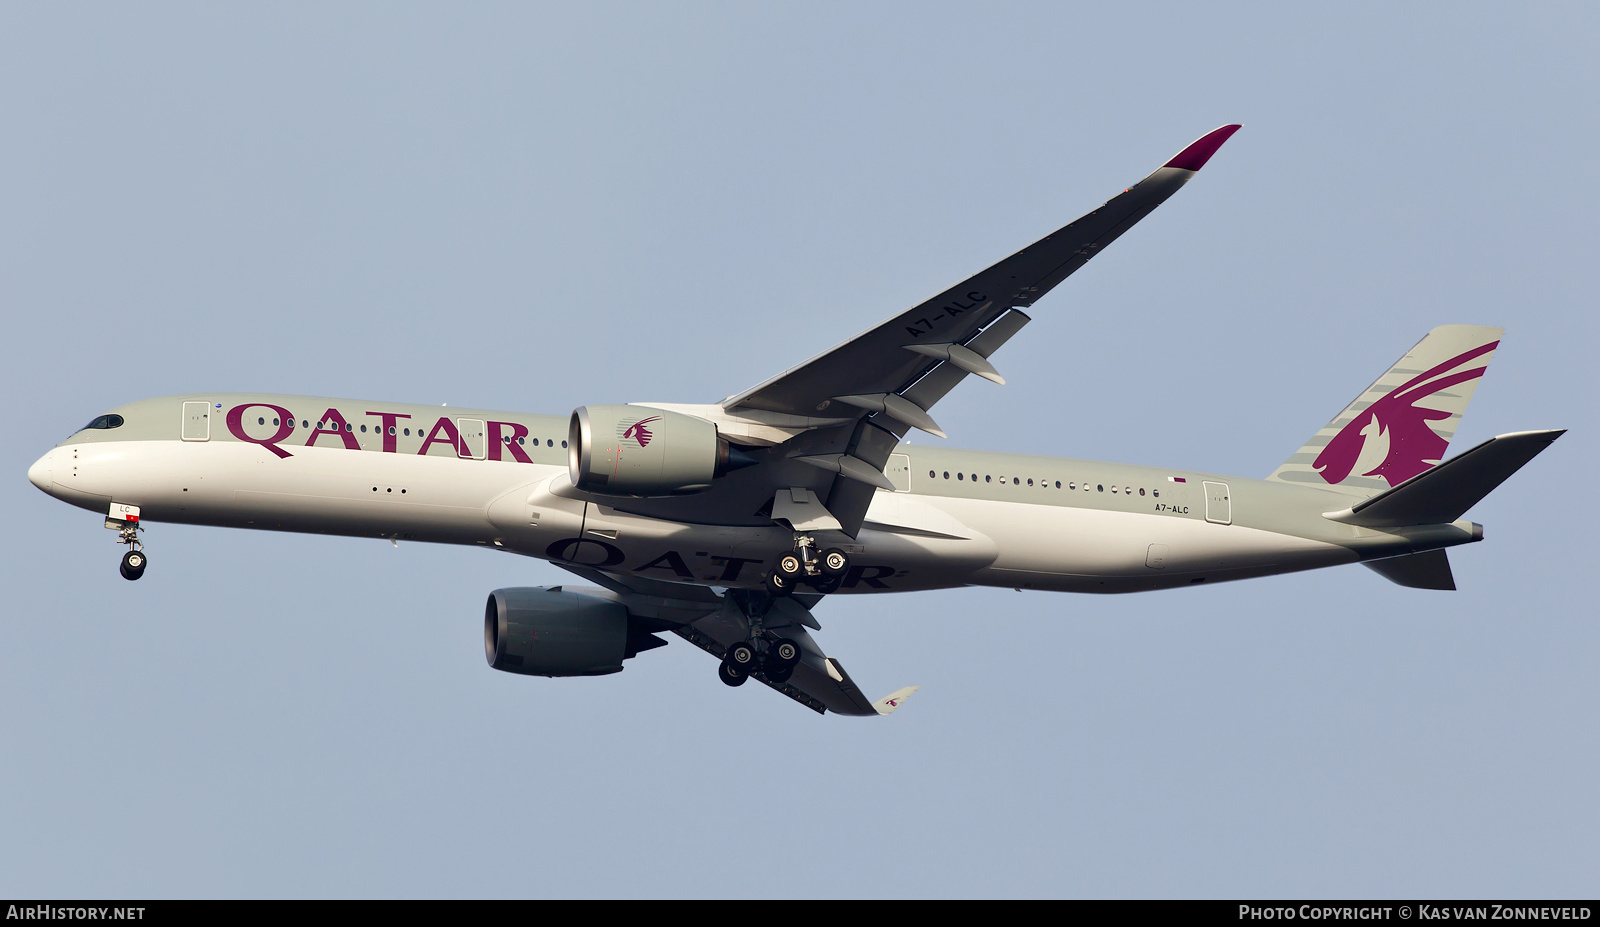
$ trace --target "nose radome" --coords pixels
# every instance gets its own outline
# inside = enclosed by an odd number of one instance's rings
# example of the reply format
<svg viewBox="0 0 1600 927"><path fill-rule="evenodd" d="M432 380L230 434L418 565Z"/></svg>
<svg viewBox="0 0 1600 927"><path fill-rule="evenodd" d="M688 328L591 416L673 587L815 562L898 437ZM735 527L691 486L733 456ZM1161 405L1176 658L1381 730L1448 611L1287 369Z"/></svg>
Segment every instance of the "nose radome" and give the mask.
<svg viewBox="0 0 1600 927"><path fill-rule="evenodd" d="M28 475L30 482L42 491L49 492L51 487L51 459L54 452L48 452L40 458L29 468Z"/></svg>

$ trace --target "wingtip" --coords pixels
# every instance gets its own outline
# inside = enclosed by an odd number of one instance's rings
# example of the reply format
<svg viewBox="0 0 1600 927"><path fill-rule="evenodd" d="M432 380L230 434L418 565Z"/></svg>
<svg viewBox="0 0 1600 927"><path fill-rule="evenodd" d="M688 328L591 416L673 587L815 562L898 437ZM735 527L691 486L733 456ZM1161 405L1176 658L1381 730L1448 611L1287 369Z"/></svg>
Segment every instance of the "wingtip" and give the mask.
<svg viewBox="0 0 1600 927"><path fill-rule="evenodd" d="M1191 171L1199 171L1222 145L1237 131L1243 126L1239 124L1229 124L1211 131L1188 146L1163 166Z"/></svg>
<svg viewBox="0 0 1600 927"><path fill-rule="evenodd" d="M911 686L900 689L872 704L880 716L886 716L893 713L912 694L918 690L921 686Z"/></svg>

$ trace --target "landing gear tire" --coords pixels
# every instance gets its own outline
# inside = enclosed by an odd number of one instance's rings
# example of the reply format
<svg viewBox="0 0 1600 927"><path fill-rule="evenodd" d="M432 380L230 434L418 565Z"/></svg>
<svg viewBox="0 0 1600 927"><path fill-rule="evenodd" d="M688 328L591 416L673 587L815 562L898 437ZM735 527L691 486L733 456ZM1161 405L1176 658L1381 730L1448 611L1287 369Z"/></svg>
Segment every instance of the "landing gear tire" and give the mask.
<svg viewBox="0 0 1600 927"><path fill-rule="evenodd" d="M756 669L758 657L754 647L748 642L741 641L732 645L727 649L724 659L726 665L748 676Z"/></svg>
<svg viewBox="0 0 1600 927"><path fill-rule="evenodd" d="M801 653L799 646L795 641L788 639L780 639L773 643L767 654L764 670L768 678L776 682L786 682L792 675L800 659Z"/></svg>
<svg viewBox="0 0 1600 927"><path fill-rule="evenodd" d="M141 550L129 550L122 558L119 570L123 578L132 581L139 579L143 574L147 565L147 559Z"/></svg>
<svg viewBox="0 0 1600 927"><path fill-rule="evenodd" d="M793 592L796 584L794 580L786 577L775 570L766 577L765 586L768 592L776 597L788 596Z"/></svg>
<svg viewBox="0 0 1600 927"><path fill-rule="evenodd" d="M719 677L723 683L731 687L737 687L743 684L749 678L748 674L732 667L725 660L719 667Z"/></svg>
<svg viewBox="0 0 1600 927"><path fill-rule="evenodd" d="M836 548L831 548L823 551L820 560L820 568L824 576L835 577L842 577L849 569L849 557L843 550Z"/></svg>
<svg viewBox="0 0 1600 927"><path fill-rule="evenodd" d="M768 659L775 659L783 665L791 666L798 662L800 655L800 649L797 643L789 639L781 639L772 646Z"/></svg>
<svg viewBox="0 0 1600 927"><path fill-rule="evenodd" d="M802 575L804 568L801 558L795 554L791 553L780 556L775 572L792 583Z"/></svg>
<svg viewBox="0 0 1600 927"><path fill-rule="evenodd" d="M838 577L824 578L812 584L817 593L823 595L831 594L837 591L842 583L842 579Z"/></svg>

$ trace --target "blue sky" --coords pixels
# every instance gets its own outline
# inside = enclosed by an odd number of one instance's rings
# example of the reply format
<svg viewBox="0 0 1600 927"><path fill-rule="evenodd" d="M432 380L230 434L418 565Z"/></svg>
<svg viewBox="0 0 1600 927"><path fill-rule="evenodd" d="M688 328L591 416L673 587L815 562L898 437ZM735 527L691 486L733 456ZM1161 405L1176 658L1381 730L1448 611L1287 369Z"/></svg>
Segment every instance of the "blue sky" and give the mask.
<svg viewBox="0 0 1600 927"><path fill-rule="evenodd" d="M0 652L0 894L47 896L1592 896L1599 862L1595 668L1600 647L1589 591L1594 434L1597 18L1594 6L916 4L8 5L0 9L0 236L12 419L3 447ZM1487 542L1452 552L1460 592L1407 591L1358 566L1207 588L1109 598L976 590L826 600L818 639L871 694L924 686L889 720L822 719L759 687L726 690L708 657L679 640L602 679L526 680L484 666L479 616L488 589L565 582L552 565L481 551L154 524L145 579L121 581L112 532L26 483L27 464L91 417L130 399L197 390L257 390L563 413L582 403L719 400L905 308L1098 205L1212 127L1245 124L1195 181L1036 307L1034 323L995 358L1010 385L966 384L936 410L952 445L1265 475L1432 326L1459 321L1508 329L1453 447L1526 427L1574 430L1471 512Z"/></svg>

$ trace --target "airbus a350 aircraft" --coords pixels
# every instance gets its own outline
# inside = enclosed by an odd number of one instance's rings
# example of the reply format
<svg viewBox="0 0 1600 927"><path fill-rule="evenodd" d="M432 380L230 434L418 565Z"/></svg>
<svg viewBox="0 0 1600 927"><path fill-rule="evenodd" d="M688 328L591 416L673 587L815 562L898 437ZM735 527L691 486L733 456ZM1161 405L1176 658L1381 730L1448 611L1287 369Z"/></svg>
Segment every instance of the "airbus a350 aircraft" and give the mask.
<svg viewBox="0 0 1600 927"><path fill-rule="evenodd" d="M797 366L719 403L592 405L554 416L281 395L200 393L135 402L96 418L31 466L28 479L52 496L102 514L123 545L122 575L137 580L147 568L140 535L146 522L170 522L487 546L552 561L596 586L498 589L489 594L483 627L487 659L496 670L540 676L607 675L672 631L719 658L722 681L736 687L752 677L817 711L869 716L892 713L914 687L871 702L807 631L820 629L810 611L825 594L896 592L974 585L1105 593L1173 588L1360 562L1402 586L1454 589L1445 548L1482 539L1482 528L1460 516L1563 432L1532 431L1501 435L1446 461L1443 454L1502 333L1496 328L1450 324L1433 330L1264 480L1171 469L903 444L912 427L944 437L928 410L969 375L1003 383L989 358L1031 320L1025 310L1188 182L1239 126L1229 124L1206 135L1103 206L928 300Z"/></svg>

